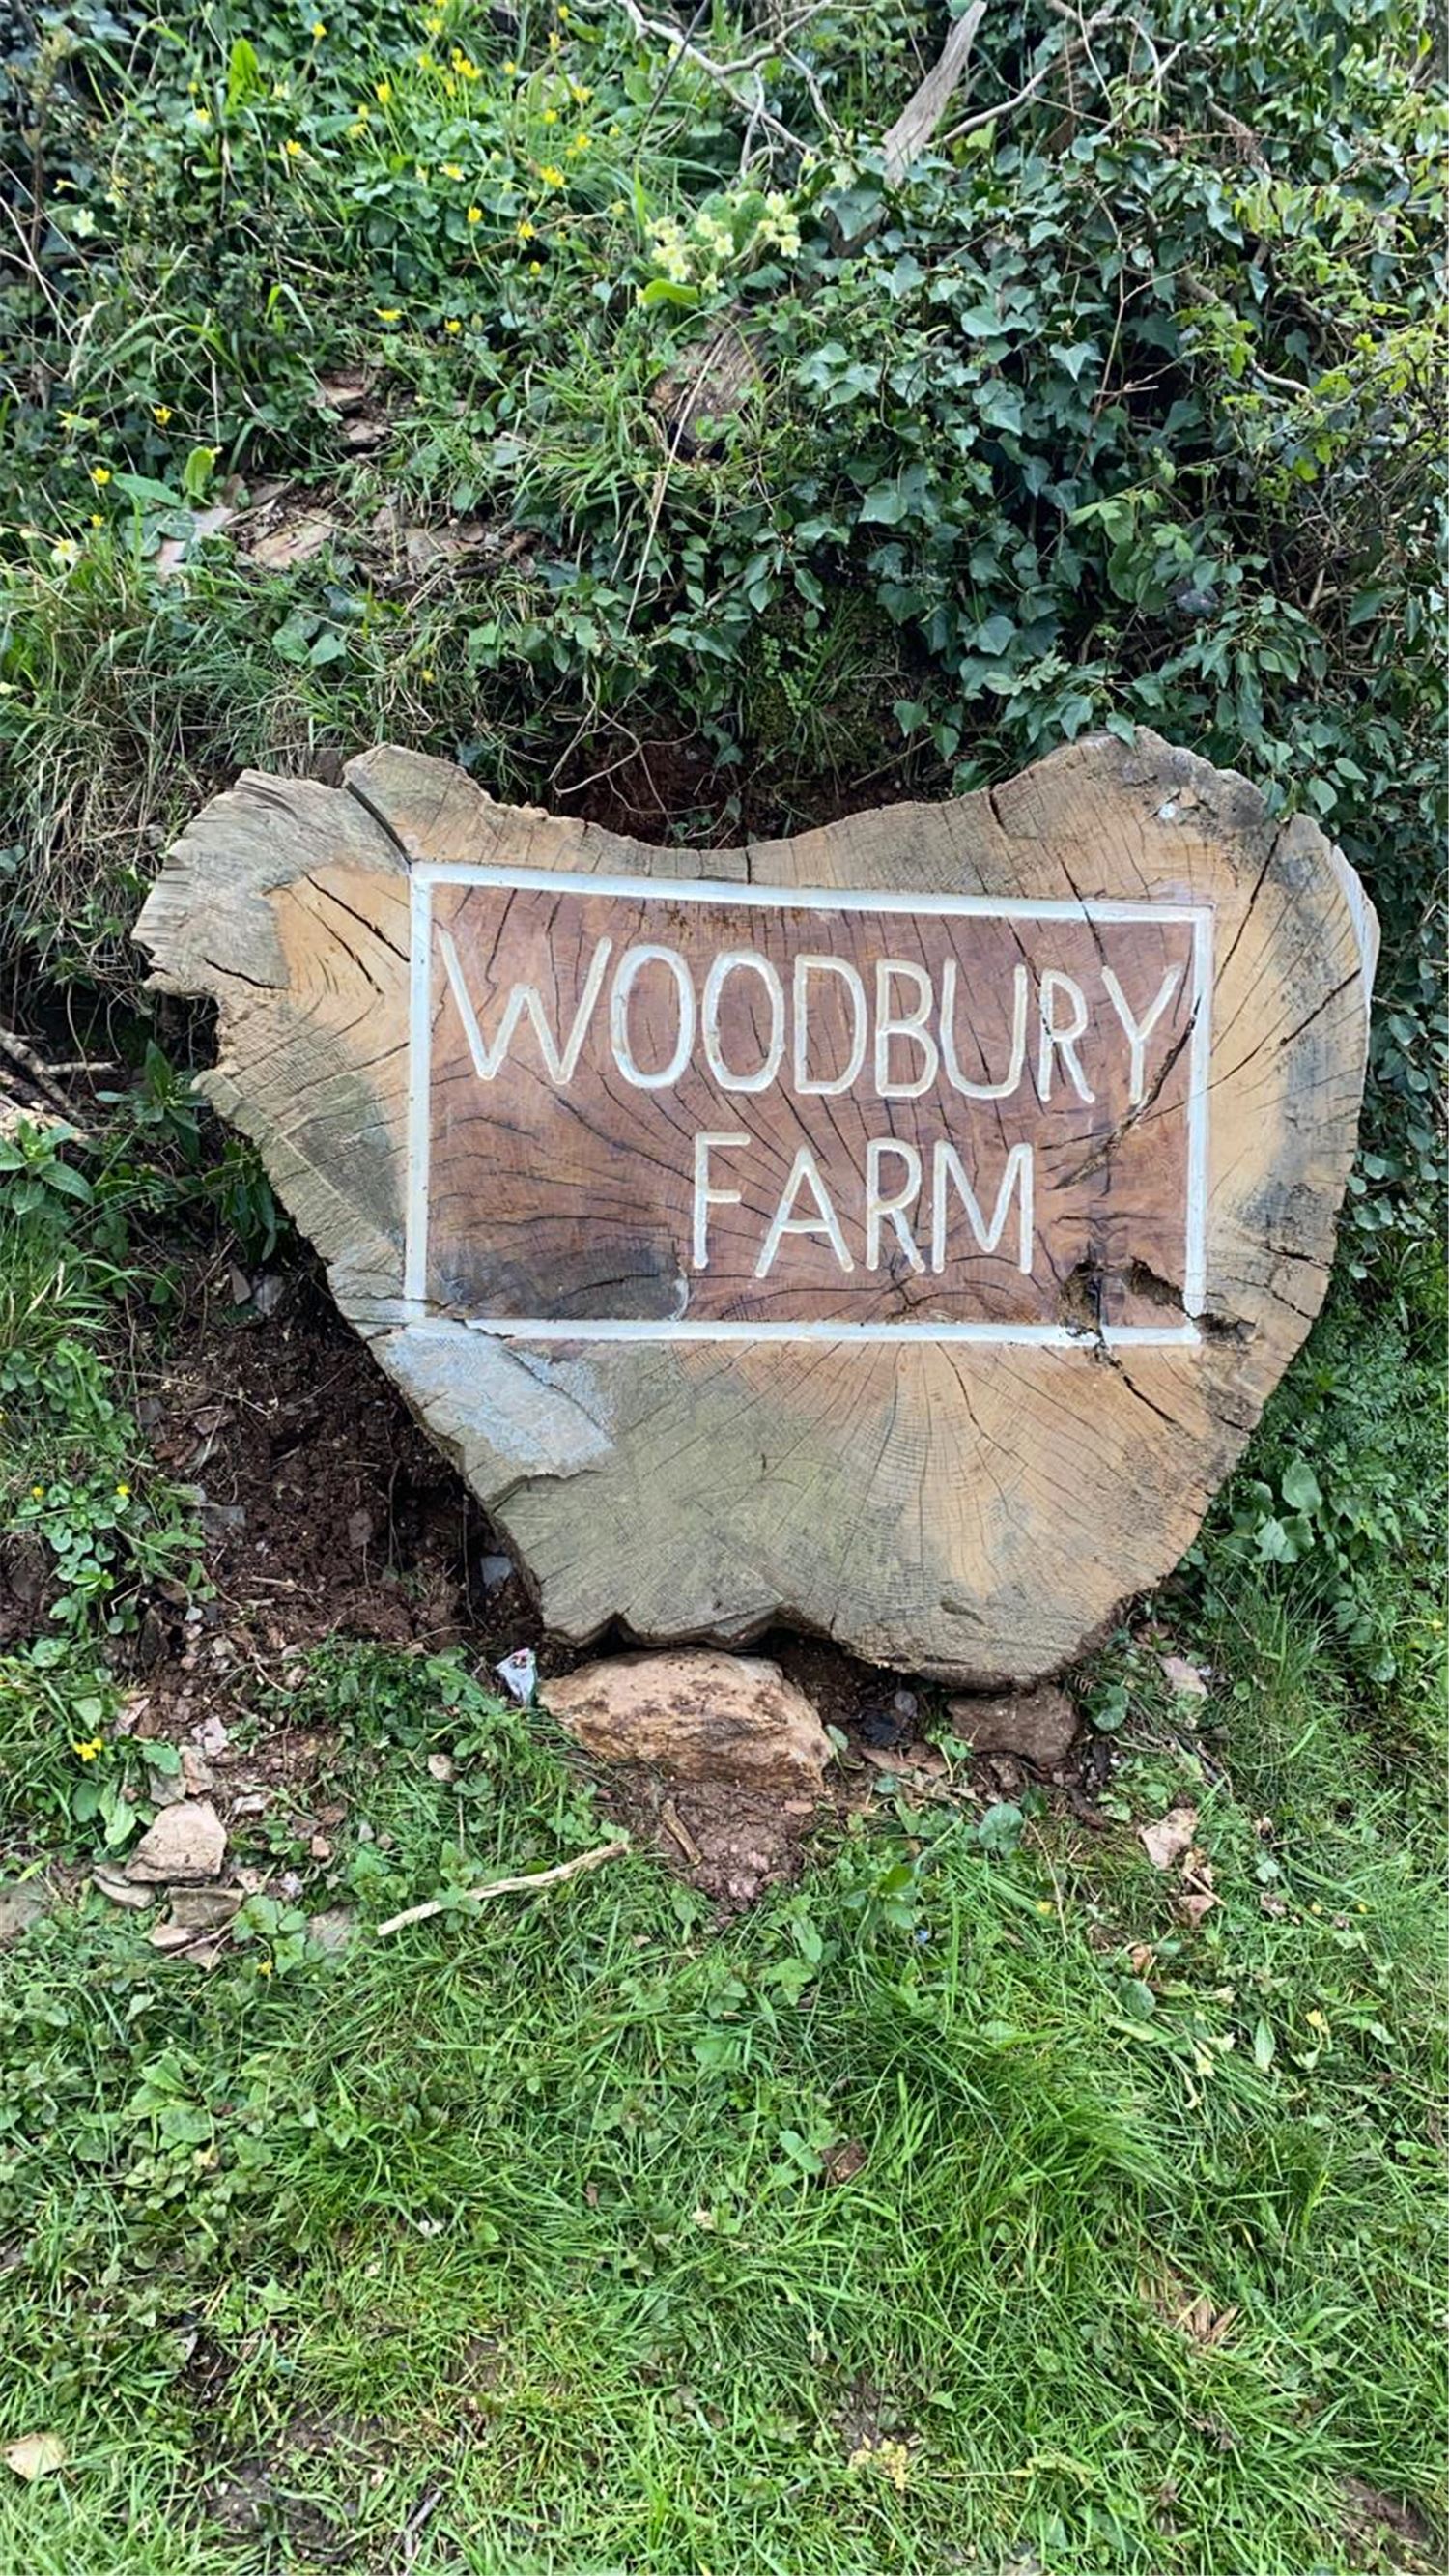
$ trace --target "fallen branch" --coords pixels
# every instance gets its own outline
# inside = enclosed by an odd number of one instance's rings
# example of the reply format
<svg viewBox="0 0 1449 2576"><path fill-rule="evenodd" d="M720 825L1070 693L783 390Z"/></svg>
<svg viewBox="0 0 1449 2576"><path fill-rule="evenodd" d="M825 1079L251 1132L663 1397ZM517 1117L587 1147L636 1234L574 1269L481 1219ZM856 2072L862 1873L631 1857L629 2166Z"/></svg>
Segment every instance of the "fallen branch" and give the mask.
<svg viewBox="0 0 1449 2576"><path fill-rule="evenodd" d="M453 1910L460 1905L477 1903L509 1893L529 1893L569 1880L625 1853L631 1847L625 1836L539 1873L503 1878L451 1897L431 1900L403 1911L376 1926L376 1937L384 1938L405 1927Z"/></svg>
<svg viewBox="0 0 1449 2576"><path fill-rule="evenodd" d="M889 183L896 184L929 143L966 70L974 39L985 12L987 0L973 0L973 4L951 27L941 53L882 140L884 175Z"/></svg>

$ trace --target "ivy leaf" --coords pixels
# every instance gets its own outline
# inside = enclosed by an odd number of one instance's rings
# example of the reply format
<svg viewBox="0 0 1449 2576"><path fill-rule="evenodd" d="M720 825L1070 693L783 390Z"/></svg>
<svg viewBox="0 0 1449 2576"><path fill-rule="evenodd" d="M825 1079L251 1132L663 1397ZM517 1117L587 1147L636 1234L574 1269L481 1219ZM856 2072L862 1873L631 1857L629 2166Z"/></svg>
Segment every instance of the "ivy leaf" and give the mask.
<svg viewBox="0 0 1449 2576"><path fill-rule="evenodd" d="M1014 1803L999 1801L986 1810L977 1824L976 1837L980 1848L992 1856L1009 1857L1019 1846L1025 1826L1025 1817L1022 1809Z"/></svg>

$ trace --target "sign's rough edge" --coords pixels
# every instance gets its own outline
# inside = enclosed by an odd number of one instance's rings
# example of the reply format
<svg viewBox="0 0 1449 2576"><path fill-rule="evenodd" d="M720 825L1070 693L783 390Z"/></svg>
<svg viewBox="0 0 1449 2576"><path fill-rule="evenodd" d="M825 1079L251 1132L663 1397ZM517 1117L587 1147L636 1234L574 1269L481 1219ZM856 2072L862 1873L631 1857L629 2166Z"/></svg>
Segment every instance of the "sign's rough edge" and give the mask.
<svg viewBox="0 0 1449 2576"><path fill-rule="evenodd" d="M1127 1598L1177 1562L1323 1299L1361 1101L1377 923L1353 869L1307 816L1273 819L1251 783L1142 732L1080 739L998 787L943 806L898 805L782 841L708 853L711 874L734 886L874 886L907 870L924 890L1051 879L1073 896L1127 884L1211 885L1234 927L1222 944L1204 1351L982 1351L961 1356L927 1346L856 1354L862 1387L843 1421L826 1351L507 1345L445 1319L413 1325L401 1305L396 1050L366 1052L352 1031L392 1009L405 964L409 869L418 861L496 859L505 840L543 868L640 869L664 883L699 867L699 854L643 844L530 808L500 806L448 763L383 747L347 764L344 788L250 773L205 809L172 850L136 927L160 989L220 1003L220 1060L203 1084L216 1106L257 1142L277 1193L323 1255L337 1300L516 1548L555 1632L583 1643L615 1619L640 1640L706 1636L737 1644L784 1617L880 1661L966 1683L1027 1682L1070 1661ZM322 956L328 996L299 1008L293 978Z"/></svg>

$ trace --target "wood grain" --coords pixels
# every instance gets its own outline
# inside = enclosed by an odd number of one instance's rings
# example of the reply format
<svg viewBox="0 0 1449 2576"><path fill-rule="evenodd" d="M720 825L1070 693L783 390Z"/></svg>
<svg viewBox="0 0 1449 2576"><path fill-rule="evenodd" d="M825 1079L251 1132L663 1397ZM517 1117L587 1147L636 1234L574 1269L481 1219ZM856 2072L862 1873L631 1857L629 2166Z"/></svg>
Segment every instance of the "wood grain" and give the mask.
<svg viewBox="0 0 1449 2576"><path fill-rule="evenodd" d="M1375 927L1356 877L1310 822L1275 823L1250 785L1143 734L1068 746L1003 788L950 804L888 808L789 840L719 853L663 850L489 798L450 766L387 748L350 764L344 789L249 775L205 810L171 854L137 926L162 988L218 998L221 1050L209 1094L260 1146L276 1188L324 1255L336 1298L519 1551L554 1630L583 1641L617 1618L637 1637L743 1640L782 1616L898 1667L989 1684L1057 1669L1122 1601L1177 1561L1322 1300L1361 1098ZM608 971L638 945L670 948L682 967L642 966L629 989L627 1061L648 1077L667 1068L680 1035L680 973L701 1017L711 962L747 950L776 967L786 997L801 947L853 963L870 998L882 956L916 965L938 1003L953 958L965 1080L1010 1061L1016 966L1029 976L1030 1059L1010 1097L977 1102L939 1073L914 1097L882 1096L869 1066L839 1095L798 1091L788 1026L778 1079L744 1094L719 1079L764 1067L776 1032L767 978L746 967L720 987L715 1066L697 1039L670 1085L634 1082L608 1047ZM952 1210L940 1271L930 1265L929 1187L904 1217L928 1256L917 1270L888 1218L870 1266L863 1168L871 1140L895 1139L929 1161L940 1138L955 1142L986 1217L1010 1146L1030 1144L1036 1177L1029 1270L1021 1269L1014 1207L991 1253ZM515 984L534 983L557 1039L603 938L612 949L571 1080L553 1081L530 1023L485 1079L457 998L468 993L486 1051ZM1090 1103L1057 1054L1045 1099L1036 1052L1045 972L1069 976L1091 1003L1079 1050ZM782 1234L763 1277L759 1256L802 1144L815 1156L851 1266L823 1232ZM850 1053L852 1018L827 976L814 999L808 1068L826 1075ZM733 1131L751 1140L712 1159L706 1264L694 1263L694 1138ZM1134 1070L1105 969L1136 1014L1183 967ZM1188 1277L1196 1043L1201 1279ZM437 868L543 876L544 886L436 880ZM1211 984L1192 984L1193 919L1211 932ZM429 1200L419 1248L415 1171L419 1133L428 1139ZM900 1039L885 1060L887 1093L925 1059ZM1061 918L1005 921L991 906L1057 905ZM659 1338L683 1317L731 1339ZM409 1034L420 1013L428 1059L420 1089ZM900 899L888 916L859 909L861 894ZM703 875L723 892L707 907L687 891ZM1094 920L1103 904L1157 917ZM919 908L971 899L972 917Z"/></svg>

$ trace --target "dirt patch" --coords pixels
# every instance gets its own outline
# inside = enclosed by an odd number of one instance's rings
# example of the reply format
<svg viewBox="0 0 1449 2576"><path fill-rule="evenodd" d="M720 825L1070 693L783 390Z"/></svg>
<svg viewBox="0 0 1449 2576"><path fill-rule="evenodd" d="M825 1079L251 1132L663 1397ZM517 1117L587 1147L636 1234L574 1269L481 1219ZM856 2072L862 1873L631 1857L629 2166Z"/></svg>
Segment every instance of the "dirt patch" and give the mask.
<svg viewBox="0 0 1449 2576"><path fill-rule="evenodd" d="M1444 2561L1432 2530L1415 2508L1382 2493L1366 2483L1352 2477L1343 2483L1342 2535L1354 2550L1375 2549L1376 2555L1372 2563L1405 2576L1429 2576L1430 2569L1441 2569Z"/></svg>
<svg viewBox="0 0 1449 2576"><path fill-rule="evenodd" d="M211 1598L192 1602L179 1584L157 1584L143 1602L138 1633L116 1642L128 1731L200 1750L229 1832L274 1814L321 1859L344 1814L333 1798L336 1740L314 1722L287 1723L285 1691L305 1678L305 1654L333 1636L425 1652L456 1646L482 1675L522 1647L534 1649L544 1681L585 1661L585 1652L544 1636L538 1610L495 1530L332 1303L319 1269L304 1258L288 1270L245 1276L222 1259L188 1281L184 1317L137 1409L155 1462L196 1492ZM594 1770L609 1812L726 1912L799 1873L810 1834L880 1793L959 1798L976 1807L1019 1792L1028 1777L1021 1764L995 1755L952 1770L930 1740L946 1723L947 1688L876 1669L820 1638L774 1629L750 1648L778 1663L841 1741L821 1805L700 1784L670 1786L635 1765ZM48 1552L25 1536L0 1549L0 1645L43 1629L50 1597ZM1106 1768L1101 1742L1085 1736L1047 1785L1089 1823ZM242 1754L230 1743L266 1694L271 1710L261 1738L247 1725ZM637 1641L612 1633L587 1649L587 1658L627 1650Z"/></svg>
<svg viewBox="0 0 1449 2576"><path fill-rule="evenodd" d="M805 1798L780 1800L743 1791L737 1783L667 1785L648 1769L630 1763L594 1773L603 1805L629 1832L636 1843L652 1847L672 1872L713 1900L725 1916L754 1903L769 1888L791 1880L800 1873L806 1838L828 1808Z"/></svg>
<svg viewBox="0 0 1449 2576"><path fill-rule="evenodd" d="M236 1296L241 1279L205 1299L140 1408L156 1461L198 1492L209 1570L228 1630L244 1629L261 1649L312 1645L337 1630L380 1641L438 1646L457 1639L466 1616L467 1549L487 1534L464 1491L309 1273L255 1282L256 1295ZM141 1650L142 1664L157 1662L155 1628Z"/></svg>

